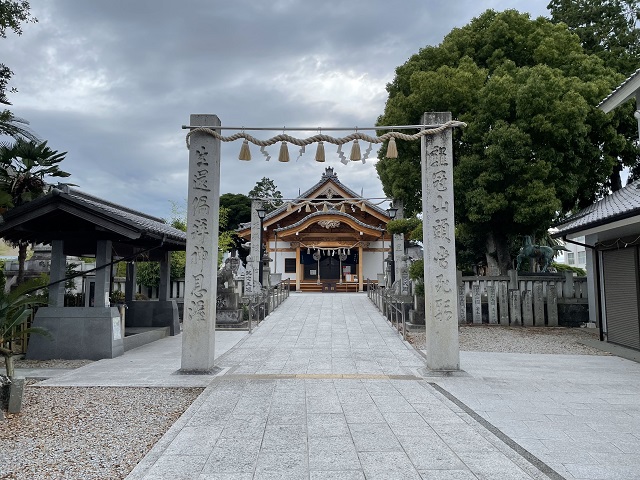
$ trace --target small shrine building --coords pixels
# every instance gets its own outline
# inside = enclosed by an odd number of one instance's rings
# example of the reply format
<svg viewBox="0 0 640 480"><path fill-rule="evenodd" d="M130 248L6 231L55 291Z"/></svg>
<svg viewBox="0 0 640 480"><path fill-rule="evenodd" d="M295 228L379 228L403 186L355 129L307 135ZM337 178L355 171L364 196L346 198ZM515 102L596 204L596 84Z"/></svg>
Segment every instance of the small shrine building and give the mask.
<svg viewBox="0 0 640 480"><path fill-rule="evenodd" d="M299 291L318 291L327 289L344 292L363 291L367 280L377 282L380 274L385 273L385 260L391 249L391 237L386 231L386 225L391 219L387 212L341 183L332 167L327 167L318 182L294 200L288 201L275 210L267 214L262 222L262 242L266 247L265 255L271 259L270 266L271 273L281 274L282 279L290 279L294 288ZM239 237L245 240L251 240L251 224L242 224L238 230Z"/></svg>

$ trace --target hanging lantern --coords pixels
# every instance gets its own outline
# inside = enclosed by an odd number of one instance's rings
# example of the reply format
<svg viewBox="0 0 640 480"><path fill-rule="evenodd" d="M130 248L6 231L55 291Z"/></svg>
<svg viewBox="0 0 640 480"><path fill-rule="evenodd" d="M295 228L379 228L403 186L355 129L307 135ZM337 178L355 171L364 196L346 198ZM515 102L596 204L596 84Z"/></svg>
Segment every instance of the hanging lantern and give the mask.
<svg viewBox="0 0 640 480"><path fill-rule="evenodd" d="M250 161L251 159L251 154L250 152L248 140L245 139L242 144L238 159L241 160L246 161Z"/></svg>
<svg viewBox="0 0 640 480"><path fill-rule="evenodd" d="M315 161L320 162L325 162L325 153L324 144L321 140L320 142L319 140L315 157Z"/></svg>
<svg viewBox="0 0 640 480"><path fill-rule="evenodd" d="M281 162L289 162L290 158L287 144L288 143L283 141L280 148L280 151L278 160Z"/></svg>
<svg viewBox="0 0 640 480"><path fill-rule="evenodd" d="M361 153L360 146L357 138L353 142L351 151L350 156L350 160L355 161L357 161L361 159Z"/></svg>
<svg viewBox="0 0 640 480"><path fill-rule="evenodd" d="M397 147L395 139L395 137L391 137L389 140L387 148L386 157L392 159L398 158L398 154Z"/></svg>
<svg viewBox="0 0 640 480"><path fill-rule="evenodd" d="M307 248L307 254L310 254L310 248Z"/></svg>

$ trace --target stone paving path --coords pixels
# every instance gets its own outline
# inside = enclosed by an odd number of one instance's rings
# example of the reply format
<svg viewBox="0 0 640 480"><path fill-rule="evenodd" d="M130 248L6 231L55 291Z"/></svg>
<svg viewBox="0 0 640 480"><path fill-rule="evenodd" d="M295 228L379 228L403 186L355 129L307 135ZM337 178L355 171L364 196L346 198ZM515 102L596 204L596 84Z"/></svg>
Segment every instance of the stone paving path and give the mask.
<svg viewBox="0 0 640 480"><path fill-rule="evenodd" d="M355 479L439 479L443 480L563 478L534 456L528 460L488 429L470 412L446 396L446 392L423 376L424 362L420 354L398 336L364 294L294 294L249 336L217 361L224 369L127 478L132 480L191 479L207 480L274 479L346 480Z"/></svg>

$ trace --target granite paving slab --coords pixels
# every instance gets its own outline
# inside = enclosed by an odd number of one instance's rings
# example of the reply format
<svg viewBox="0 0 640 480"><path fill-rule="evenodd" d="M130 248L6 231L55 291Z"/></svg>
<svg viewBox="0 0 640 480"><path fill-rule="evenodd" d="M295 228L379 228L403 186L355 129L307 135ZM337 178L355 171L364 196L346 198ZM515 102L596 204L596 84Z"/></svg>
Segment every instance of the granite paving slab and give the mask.
<svg viewBox="0 0 640 480"><path fill-rule="evenodd" d="M179 460L181 466L187 457L195 460L185 471L199 479L223 478L284 479L393 479L562 478L547 475L507 444L420 374L424 369L424 358L401 338L364 294L293 294L250 335L218 360L223 373L216 376L198 399L131 473L129 479L170 479L177 472L174 466L163 475L161 467L185 448L185 439L191 437L199 446ZM199 455L208 448L210 455Z"/></svg>

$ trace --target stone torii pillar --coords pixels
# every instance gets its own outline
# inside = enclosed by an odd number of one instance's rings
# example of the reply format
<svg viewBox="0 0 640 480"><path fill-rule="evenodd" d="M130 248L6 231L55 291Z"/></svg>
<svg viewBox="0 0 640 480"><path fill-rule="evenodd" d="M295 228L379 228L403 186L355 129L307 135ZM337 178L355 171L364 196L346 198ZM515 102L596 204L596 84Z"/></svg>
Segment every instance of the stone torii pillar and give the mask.
<svg viewBox="0 0 640 480"><path fill-rule="evenodd" d="M188 186L186 261L181 370L186 373L208 373L214 370L214 363L218 245L220 182L220 141L212 136L201 132L194 132L190 138ZM222 124L216 115L202 115L192 114L190 118L190 125L216 127Z"/></svg>
<svg viewBox="0 0 640 480"><path fill-rule="evenodd" d="M452 131L447 128L440 134L423 136L421 140L422 186L425 304L425 316L427 347L427 368L436 371L451 371L460 369L456 283L456 268L454 222ZM435 125L444 124L451 120L451 112L424 113L423 125Z"/></svg>

